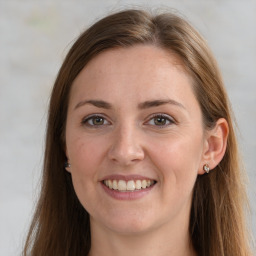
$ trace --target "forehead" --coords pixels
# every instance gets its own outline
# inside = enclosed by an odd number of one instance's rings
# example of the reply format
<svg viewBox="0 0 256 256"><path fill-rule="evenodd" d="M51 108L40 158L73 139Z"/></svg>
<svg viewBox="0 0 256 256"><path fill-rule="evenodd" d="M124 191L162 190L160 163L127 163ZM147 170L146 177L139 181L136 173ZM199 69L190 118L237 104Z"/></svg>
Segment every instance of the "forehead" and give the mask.
<svg viewBox="0 0 256 256"><path fill-rule="evenodd" d="M132 72L133 68L141 67L145 67L145 65L154 69L161 64L161 67L165 66L165 67L170 69L170 67L178 69L181 72L188 73L185 70L183 63L180 57L175 53L159 47L152 45L144 45L141 44L129 47L119 47L111 49L104 51L97 55L91 60L87 64L84 69L85 69L89 72L94 71L90 74L95 76L95 72L103 71L107 68L110 72L112 68L116 68L112 71L115 71L123 67L126 68L128 65Z"/></svg>
<svg viewBox="0 0 256 256"><path fill-rule="evenodd" d="M74 98L91 97L104 97L105 100L110 101L114 99L118 99L124 97L139 101L150 100L155 97L162 98L166 96L174 98L179 96L185 95L185 91L193 95L192 88L192 80L185 70L181 60L174 54L155 46L147 45L138 45L127 48L119 48L111 49L99 54L88 63L73 82L71 93L71 99Z"/></svg>

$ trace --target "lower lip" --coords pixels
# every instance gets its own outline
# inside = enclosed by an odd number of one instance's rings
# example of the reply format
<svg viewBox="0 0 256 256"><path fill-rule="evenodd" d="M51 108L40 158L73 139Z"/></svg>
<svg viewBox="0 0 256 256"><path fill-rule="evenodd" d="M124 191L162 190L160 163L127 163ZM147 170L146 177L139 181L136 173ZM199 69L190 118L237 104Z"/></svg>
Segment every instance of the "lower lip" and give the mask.
<svg viewBox="0 0 256 256"><path fill-rule="evenodd" d="M131 191L121 192L120 191L111 189L106 186L102 183L101 184L101 185L105 192L110 196L115 199L122 200L134 200L139 199L145 196L151 192L153 188L154 188L155 184L150 186L150 187L144 189Z"/></svg>

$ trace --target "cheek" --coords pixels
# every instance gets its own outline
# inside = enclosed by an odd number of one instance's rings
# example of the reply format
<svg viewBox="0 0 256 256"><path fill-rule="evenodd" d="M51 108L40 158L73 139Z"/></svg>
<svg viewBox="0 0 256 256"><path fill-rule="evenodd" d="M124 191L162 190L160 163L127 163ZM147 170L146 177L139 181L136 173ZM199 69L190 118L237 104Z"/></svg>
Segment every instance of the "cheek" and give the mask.
<svg viewBox="0 0 256 256"><path fill-rule="evenodd" d="M152 151L151 150L152 159L159 170L162 174L162 176L165 181L171 179L177 184L182 184L190 182L193 184L196 178L201 159L202 151L202 141L200 136L194 135L189 136L183 135L178 135L171 138L163 140L157 140L153 142L151 147Z"/></svg>
<svg viewBox="0 0 256 256"><path fill-rule="evenodd" d="M167 139L161 140L151 140L151 145L149 154L158 174L159 180L159 200L161 203L161 207L162 211L167 213L167 216L173 216L180 214L184 211L184 213L190 211L192 197L194 185L197 177L197 173L201 157L202 148L201 144L201 140L199 137L174 134Z"/></svg>
<svg viewBox="0 0 256 256"><path fill-rule="evenodd" d="M67 147L71 163L75 170L73 171L78 171L85 175L93 174L95 170L99 165L103 159L104 151L104 144L105 143L100 140L90 138L90 137L85 136L83 137L76 137L70 140L70 143L67 143Z"/></svg>
<svg viewBox="0 0 256 256"><path fill-rule="evenodd" d="M83 136L70 136L69 137L67 133L66 141L67 149L67 153L69 160L71 164L71 174L74 188L78 196L83 193L84 190L89 191L93 188L92 183L97 182L97 173L96 171L99 164L100 155L101 153L98 149L97 143L92 143L92 141Z"/></svg>
<svg viewBox="0 0 256 256"><path fill-rule="evenodd" d="M67 149L69 154L69 158L71 163L71 173L74 189L79 200L84 207L88 212L92 212L92 206L97 209L97 204L91 202L96 200L91 196L95 194L95 190L98 184L101 163L103 158L103 149L102 144L98 143L97 144L97 140L93 140L87 137L78 137L68 138L67 141Z"/></svg>

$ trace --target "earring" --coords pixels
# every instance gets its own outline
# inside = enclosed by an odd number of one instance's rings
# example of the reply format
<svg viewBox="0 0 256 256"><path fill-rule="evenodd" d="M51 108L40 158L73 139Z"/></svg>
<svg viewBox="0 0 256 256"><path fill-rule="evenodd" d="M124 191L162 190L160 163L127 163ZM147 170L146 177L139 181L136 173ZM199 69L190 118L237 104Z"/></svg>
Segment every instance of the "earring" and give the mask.
<svg viewBox="0 0 256 256"><path fill-rule="evenodd" d="M206 164L203 166L203 170L208 174L210 172L210 168L208 164Z"/></svg>
<svg viewBox="0 0 256 256"><path fill-rule="evenodd" d="M65 169L66 168L70 168L71 166L71 164L67 162L64 164Z"/></svg>

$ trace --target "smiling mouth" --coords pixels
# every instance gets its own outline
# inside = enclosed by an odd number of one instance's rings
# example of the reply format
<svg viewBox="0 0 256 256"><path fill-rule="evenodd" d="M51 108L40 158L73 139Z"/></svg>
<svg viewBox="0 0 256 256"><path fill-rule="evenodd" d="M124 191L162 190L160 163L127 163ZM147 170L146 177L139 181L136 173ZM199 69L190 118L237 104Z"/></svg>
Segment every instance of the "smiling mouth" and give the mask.
<svg viewBox="0 0 256 256"><path fill-rule="evenodd" d="M109 180L103 180L103 184L110 189L116 190L122 192L127 192L138 191L149 188L155 184L156 184L156 181L152 180L142 179L144 180L127 180L129 181L121 180L113 180L107 179Z"/></svg>

